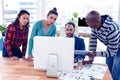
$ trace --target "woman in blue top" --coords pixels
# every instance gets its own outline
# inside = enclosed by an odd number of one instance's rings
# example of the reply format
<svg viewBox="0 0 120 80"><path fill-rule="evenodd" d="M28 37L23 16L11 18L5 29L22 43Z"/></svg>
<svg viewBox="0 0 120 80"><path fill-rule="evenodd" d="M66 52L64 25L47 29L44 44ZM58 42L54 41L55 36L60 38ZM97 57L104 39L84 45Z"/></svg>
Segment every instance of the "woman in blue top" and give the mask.
<svg viewBox="0 0 120 80"><path fill-rule="evenodd" d="M54 24L58 16L57 10L58 9L54 8L53 9L49 11L47 15L47 19L45 20L41 20L36 22L33 27L31 35L29 40L28 53L28 60L30 60L31 61L33 57L32 52L34 41L33 43L33 38L36 36L55 36L56 32L56 26Z"/></svg>

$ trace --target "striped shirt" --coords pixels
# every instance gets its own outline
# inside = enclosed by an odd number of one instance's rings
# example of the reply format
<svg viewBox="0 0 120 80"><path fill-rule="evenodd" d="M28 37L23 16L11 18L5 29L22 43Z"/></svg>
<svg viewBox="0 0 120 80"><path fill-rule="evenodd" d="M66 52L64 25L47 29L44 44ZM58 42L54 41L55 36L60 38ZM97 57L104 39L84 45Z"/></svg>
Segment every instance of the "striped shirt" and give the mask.
<svg viewBox="0 0 120 80"><path fill-rule="evenodd" d="M27 45L28 35L28 31L29 31L28 27L25 27L21 30L19 26L15 26L11 24L9 25L8 25L6 33L5 40L3 44L4 45L6 49L8 54L11 55L13 55L11 48L19 48L22 44L22 52L23 56L25 56Z"/></svg>
<svg viewBox="0 0 120 80"><path fill-rule="evenodd" d="M96 52L96 55L99 56L107 57L111 56L115 56L116 55L118 50L120 50L120 26L116 23L113 21L111 17L107 15L103 15L102 17L101 15L102 21L102 26L99 30L95 28L91 28L92 33L91 34L90 39L90 43L89 47L90 51L91 51L95 50ZM97 39L99 39L103 44L107 46L108 50L106 51L96 51L97 44ZM99 44L98 45L99 47Z"/></svg>

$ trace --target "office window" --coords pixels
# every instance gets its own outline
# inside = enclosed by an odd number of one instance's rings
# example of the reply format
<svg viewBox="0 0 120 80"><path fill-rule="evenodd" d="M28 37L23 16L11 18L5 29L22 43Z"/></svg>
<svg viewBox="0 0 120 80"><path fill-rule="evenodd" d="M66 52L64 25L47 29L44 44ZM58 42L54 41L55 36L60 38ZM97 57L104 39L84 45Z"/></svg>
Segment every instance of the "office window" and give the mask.
<svg viewBox="0 0 120 80"><path fill-rule="evenodd" d="M38 4L37 6L38 0L3 0L3 20L4 18L3 23L4 23L8 25L10 23L14 21L18 13L21 9L24 9L30 12L30 25L33 25L36 20L37 22L38 16L37 18L38 12Z"/></svg>
<svg viewBox="0 0 120 80"><path fill-rule="evenodd" d="M114 0L116 1L110 0L46 0L46 11L47 11L53 8L53 7L57 7L59 15L59 17L56 23L59 24L64 24L66 21L67 20L71 18L72 17L72 13L75 12L77 12L78 13L80 18L84 18L89 11L93 10L97 10L97 11L101 13L99 14L107 14L111 15L114 19L116 21L120 21L118 20L119 18L119 0ZM114 2L114 6L113 4Z"/></svg>

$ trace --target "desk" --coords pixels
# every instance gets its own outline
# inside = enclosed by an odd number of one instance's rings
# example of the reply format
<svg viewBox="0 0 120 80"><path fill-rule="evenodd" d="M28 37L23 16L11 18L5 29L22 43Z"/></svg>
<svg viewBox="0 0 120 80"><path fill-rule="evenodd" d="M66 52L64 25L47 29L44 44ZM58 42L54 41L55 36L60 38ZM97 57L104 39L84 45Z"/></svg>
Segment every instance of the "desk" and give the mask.
<svg viewBox="0 0 120 80"><path fill-rule="evenodd" d="M20 61L14 61L7 58L0 58L0 80L57 80L59 79L51 78L47 78L46 76L46 72L44 71L39 70L35 70L33 67L33 63L31 62L19 60ZM111 75L108 69L103 79L104 80L112 80Z"/></svg>
<svg viewBox="0 0 120 80"><path fill-rule="evenodd" d="M87 37L89 38L90 37L90 33L78 33L78 36Z"/></svg>

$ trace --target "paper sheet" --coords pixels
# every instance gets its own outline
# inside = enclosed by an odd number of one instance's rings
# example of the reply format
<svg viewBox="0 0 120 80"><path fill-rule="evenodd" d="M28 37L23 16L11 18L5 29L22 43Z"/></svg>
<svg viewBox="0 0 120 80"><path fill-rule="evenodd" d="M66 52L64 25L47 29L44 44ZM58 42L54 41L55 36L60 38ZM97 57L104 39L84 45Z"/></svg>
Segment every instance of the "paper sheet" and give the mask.
<svg viewBox="0 0 120 80"><path fill-rule="evenodd" d="M88 64L87 66L86 64L85 68L84 66L82 70L77 70L69 71L65 71L61 72L61 74L59 78L59 79L66 80L96 80L96 78L99 79L103 79L104 76L106 72L107 68L106 66L99 65L95 65L91 64L93 65Z"/></svg>

